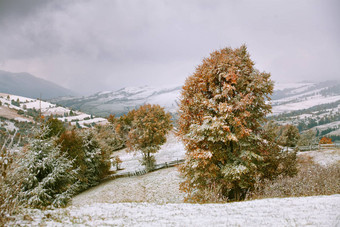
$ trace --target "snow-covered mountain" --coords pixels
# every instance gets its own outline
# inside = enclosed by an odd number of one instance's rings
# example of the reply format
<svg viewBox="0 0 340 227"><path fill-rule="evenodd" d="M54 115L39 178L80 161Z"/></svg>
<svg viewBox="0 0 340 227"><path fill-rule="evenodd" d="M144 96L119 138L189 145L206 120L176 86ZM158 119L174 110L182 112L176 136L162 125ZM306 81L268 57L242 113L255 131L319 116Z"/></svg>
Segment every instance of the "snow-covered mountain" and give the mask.
<svg viewBox="0 0 340 227"><path fill-rule="evenodd" d="M332 137L335 141L340 139L340 81L326 81L328 82L316 83L306 83L284 84L278 84L272 98L273 113L271 118L282 124L290 123L296 125L301 132L309 129L315 130L318 136L327 136Z"/></svg>
<svg viewBox="0 0 340 227"><path fill-rule="evenodd" d="M273 112L270 117L283 124L288 123L292 123L299 127L300 131L311 129L318 131L323 135L340 135L340 81L327 81L319 83L308 82L294 83L276 83L271 102L273 107ZM145 86L141 87L129 87L114 91L109 91L99 92L93 95L86 97L57 99L53 102L89 113L104 116L111 114L119 116L145 103L158 104L175 115L178 108L178 103L181 90L181 86L173 86L156 88L154 87Z"/></svg>
<svg viewBox="0 0 340 227"><path fill-rule="evenodd" d="M294 111L308 109L317 105L334 103L340 100L340 81L326 81L328 82L316 83L307 82L301 83L297 83L277 84L275 87L275 91L272 97L273 114L276 115L284 113L288 113Z"/></svg>
<svg viewBox="0 0 340 227"><path fill-rule="evenodd" d="M142 87L129 87L125 88L115 91L107 91L99 92L88 97L74 98L56 99L51 101L53 102L89 113L106 116L110 114L114 114L118 116L122 115L137 107L142 105L146 103L154 104L158 104L164 107L168 112L174 113L177 111L178 103L178 99L180 95L181 86L162 87L158 88L154 87L144 86Z"/></svg>

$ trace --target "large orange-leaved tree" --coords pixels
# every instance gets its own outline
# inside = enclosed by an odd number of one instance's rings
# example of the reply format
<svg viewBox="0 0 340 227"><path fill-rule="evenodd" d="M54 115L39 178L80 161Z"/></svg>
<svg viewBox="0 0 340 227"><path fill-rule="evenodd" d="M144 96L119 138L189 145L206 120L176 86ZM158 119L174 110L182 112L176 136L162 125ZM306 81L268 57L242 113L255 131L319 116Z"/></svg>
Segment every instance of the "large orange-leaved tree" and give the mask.
<svg viewBox="0 0 340 227"><path fill-rule="evenodd" d="M265 116L271 112L271 105L266 101L271 100L269 96L273 91L273 83L270 79L270 74L256 70L245 45L237 49L225 48L211 53L209 57L204 59L202 64L197 67L193 75L188 77L182 91L180 103L179 135L186 147L186 161L180 168L181 173L185 180L180 186L181 190L187 193L187 201L205 201L205 193L208 188L218 189L219 196L233 200L239 200L243 198L249 189L253 187L256 177L261 176L260 169L264 169L266 157L270 153L270 149L277 150L277 146L263 137L261 126L265 121Z"/></svg>

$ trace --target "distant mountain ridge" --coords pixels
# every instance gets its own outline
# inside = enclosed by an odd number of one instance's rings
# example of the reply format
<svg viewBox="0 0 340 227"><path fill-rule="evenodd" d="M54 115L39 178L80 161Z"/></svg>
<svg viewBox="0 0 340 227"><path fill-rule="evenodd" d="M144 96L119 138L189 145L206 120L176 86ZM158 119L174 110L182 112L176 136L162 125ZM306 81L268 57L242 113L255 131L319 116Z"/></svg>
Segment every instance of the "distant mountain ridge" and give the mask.
<svg viewBox="0 0 340 227"><path fill-rule="evenodd" d="M0 92L5 93L13 94L26 97L33 98L39 98L41 93L43 99L48 99L65 96L76 96L77 94L70 90L51 82L34 76L28 73L13 73L0 70Z"/></svg>
<svg viewBox="0 0 340 227"><path fill-rule="evenodd" d="M141 87L128 87L120 89L116 91L109 91L99 92L92 95L86 97L76 98L72 98L56 99L51 101L53 102L76 109L93 114L104 116L106 116L110 114L114 114L118 116L122 115L137 107L147 103L154 104L158 104L165 108L168 111L174 113L177 111L178 103L178 99L180 95L181 86L175 86L159 88L152 87L146 86Z"/></svg>
<svg viewBox="0 0 340 227"><path fill-rule="evenodd" d="M327 81L319 83L310 82L292 83L279 83L275 84L274 93L271 100L273 113L269 117L282 124L293 124L297 126L301 132L310 129L318 131L319 135L340 135L340 81ZM106 116L113 114L119 116L146 103L157 104L161 105L175 116L177 112L181 90L181 86L173 86L158 88L146 86L142 87L129 87L113 91L109 91L99 92L90 96L79 98L69 98L55 99L53 102L89 113L97 115Z"/></svg>

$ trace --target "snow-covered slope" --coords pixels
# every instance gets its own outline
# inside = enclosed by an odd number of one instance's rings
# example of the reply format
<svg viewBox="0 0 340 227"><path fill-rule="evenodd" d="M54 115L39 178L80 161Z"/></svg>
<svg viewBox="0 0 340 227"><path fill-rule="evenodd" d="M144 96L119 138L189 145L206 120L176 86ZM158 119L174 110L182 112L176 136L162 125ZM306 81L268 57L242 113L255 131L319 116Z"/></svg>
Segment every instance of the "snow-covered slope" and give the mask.
<svg viewBox="0 0 340 227"><path fill-rule="evenodd" d="M168 111L175 113L177 110L177 104L181 89L181 86L162 87L158 88L146 86L141 87L129 87L125 88L115 91L109 91L99 92L93 95L86 97L79 98L59 99L52 100L52 101L60 104L66 106L86 112L94 114L105 115L114 114L119 116L126 113L132 109L147 103L154 104L158 104L164 107Z"/></svg>
<svg viewBox="0 0 340 227"><path fill-rule="evenodd" d="M334 140L338 140L340 137L340 81L327 81L329 82L317 83L307 83L285 84L279 84L277 89L274 93L271 101L273 108L272 118L282 124L288 124L286 123L297 125L300 131L304 131L310 129L316 131L318 136L331 136Z"/></svg>
<svg viewBox="0 0 340 227"><path fill-rule="evenodd" d="M340 81L327 81L319 83L306 82L298 83L276 83L271 102L273 107L273 112L271 116L282 123L292 123L296 125L303 124L310 125L307 127L300 127L301 131L320 125L337 121L340 121ZM55 99L53 102L89 113L106 116L110 114L114 114L118 116L122 115L135 108L146 103L158 104L164 107L173 114L177 113L180 94L181 90L181 86L156 87L143 86L145 87L129 87L114 91L109 91L99 92L91 96L79 98L69 98ZM332 134L338 129L338 125L332 125ZM317 121L317 123L308 124L311 121ZM325 117L326 121L320 120Z"/></svg>
<svg viewBox="0 0 340 227"><path fill-rule="evenodd" d="M340 82L336 81L327 81L329 82L317 83L298 83L290 84L292 83L284 84L277 84L272 98L273 114L275 115L283 113L287 113L293 111L307 109L318 105L325 104L333 103L340 100Z"/></svg>
<svg viewBox="0 0 340 227"><path fill-rule="evenodd" d="M230 203L226 204L213 204L167 203L163 204L145 203L95 203L90 205L80 206L71 206L63 209L45 210L26 210L26 218L22 216L10 222L9 225L46 226L339 226L340 222L339 214L340 206L340 194L328 196L321 196L290 198L279 198Z"/></svg>
<svg viewBox="0 0 340 227"><path fill-rule="evenodd" d="M86 114L79 111L72 111L68 108L56 105L49 102L36 99L29 98L21 96L3 93L0 93L0 100L1 104L0 109L0 116L9 119L19 121L28 121L33 122L34 114L37 114L41 111L42 116L48 116L52 115L57 117L60 120L64 122L69 122L73 125L79 124L80 127L86 127L86 125L101 123L106 123L107 121L105 118L95 117L92 115Z"/></svg>

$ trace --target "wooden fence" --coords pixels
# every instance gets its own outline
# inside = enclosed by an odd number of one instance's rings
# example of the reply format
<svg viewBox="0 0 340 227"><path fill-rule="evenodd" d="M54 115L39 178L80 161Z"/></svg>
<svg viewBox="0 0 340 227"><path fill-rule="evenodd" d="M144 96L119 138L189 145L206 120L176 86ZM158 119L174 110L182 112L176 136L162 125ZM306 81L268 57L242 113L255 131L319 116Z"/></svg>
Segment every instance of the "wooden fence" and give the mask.
<svg viewBox="0 0 340 227"><path fill-rule="evenodd" d="M128 172L122 173L112 174L106 177L102 180L102 182L119 178L125 177L129 177L145 175L145 174L149 172L144 169L143 170L139 170ZM148 171L150 172L158 170L175 166L184 162L186 160L182 159L178 159L170 162L167 162L155 165L154 169L152 171Z"/></svg>
<svg viewBox="0 0 340 227"><path fill-rule="evenodd" d="M332 143L334 144L321 144L306 146L298 146L297 148L301 151L319 150L332 149L336 148L340 148L340 144L336 143ZM293 147L292 149L294 149Z"/></svg>

